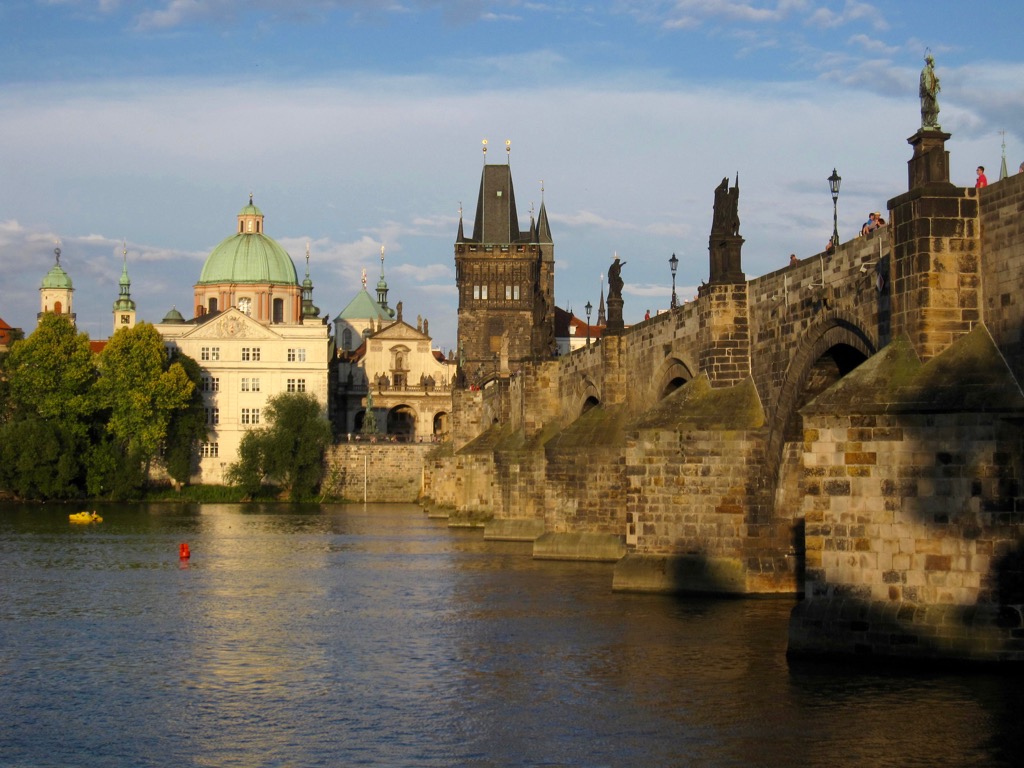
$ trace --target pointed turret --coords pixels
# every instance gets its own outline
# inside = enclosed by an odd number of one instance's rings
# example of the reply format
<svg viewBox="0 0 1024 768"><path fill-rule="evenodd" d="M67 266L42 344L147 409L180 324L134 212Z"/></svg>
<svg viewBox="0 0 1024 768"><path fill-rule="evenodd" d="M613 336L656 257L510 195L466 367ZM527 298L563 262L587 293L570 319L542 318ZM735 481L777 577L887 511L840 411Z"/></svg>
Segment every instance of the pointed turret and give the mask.
<svg viewBox="0 0 1024 768"><path fill-rule="evenodd" d="M120 328L132 328L136 323L136 304L130 295L130 280L127 269L127 254L126 243L123 243L123 261L122 272L119 282L119 296L113 305L113 331L116 332Z"/></svg>
<svg viewBox="0 0 1024 768"><path fill-rule="evenodd" d="M510 165L485 165L482 174L472 240L477 242L491 244L508 244L520 241L520 235Z"/></svg>
<svg viewBox="0 0 1024 768"><path fill-rule="evenodd" d="M462 206L460 201L459 212L459 218L458 231L456 239L456 242L459 243L465 242L464 228L463 219L463 211Z"/></svg>
<svg viewBox="0 0 1024 768"><path fill-rule="evenodd" d="M309 267L310 253L310 247L307 241L306 250L306 263L305 278L302 284L302 313L303 321L310 320L316 320L319 316L319 308L313 304L313 284L310 277Z"/></svg>
<svg viewBox="0 0 1024 768"><path fill-rule="evenodd" d="M542 198L538 219L537 236L537 242L547 244L553 243L552 237L548 220L548 216L545 203Z"/></svg>
<svg viewBox="0 0 1024 768"><path fill-rule="evenodd" d="M395 311L387 306L388 285L385 279L384 270L385 247L381 246L380 254L381 268L380 276L377 285L377 302L383 310L385 310L390 318L394 318Z"/></svg>

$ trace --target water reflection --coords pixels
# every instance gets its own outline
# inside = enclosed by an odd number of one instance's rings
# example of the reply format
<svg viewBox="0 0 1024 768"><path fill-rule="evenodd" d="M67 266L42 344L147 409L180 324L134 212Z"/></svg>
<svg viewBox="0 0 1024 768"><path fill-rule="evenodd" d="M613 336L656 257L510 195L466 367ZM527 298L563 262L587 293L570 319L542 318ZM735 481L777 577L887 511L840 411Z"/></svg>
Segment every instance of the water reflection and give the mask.
<svg viewBox="0 0 1024 768"><path fill-rule="evenodd" d="M815 666L787 668L785 654L788 601L677 599L611 593L611 566L531 560L528 545L484 541L478 531L451 529L407 506L152 505L104 507L102 526L69 526L63 507L0 508L0 565L5 575L0 611L0 741L4 765L174 765L586 765L1012 765L1022 746L1017 721L1023 697L1014 681L993 677L870 673ZM190 544L188 569L180 568L178 544Z"/></svg>

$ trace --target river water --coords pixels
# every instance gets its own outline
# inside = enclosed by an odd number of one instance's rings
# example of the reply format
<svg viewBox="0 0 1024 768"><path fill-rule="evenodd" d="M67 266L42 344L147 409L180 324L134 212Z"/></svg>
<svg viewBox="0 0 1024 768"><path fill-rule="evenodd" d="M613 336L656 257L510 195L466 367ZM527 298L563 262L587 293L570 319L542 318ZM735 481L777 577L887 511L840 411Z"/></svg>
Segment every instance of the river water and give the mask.
<svg viewBox="0 0 1024 768"><path fill-rule="evenodd" d="M900 672L788 665L784 654L790 601L689 599L613 594L610 565L534 561L526 544L485 542L479 530L450 529L413 506L160 505L101 507L102 525L71 525L64 506L0 506L0 766L893 766L1018 765L1024 751L1021 718L1024 696L1018 679L1001 675ZM181 542L190 544L191 560L179 561Z"/></svg>

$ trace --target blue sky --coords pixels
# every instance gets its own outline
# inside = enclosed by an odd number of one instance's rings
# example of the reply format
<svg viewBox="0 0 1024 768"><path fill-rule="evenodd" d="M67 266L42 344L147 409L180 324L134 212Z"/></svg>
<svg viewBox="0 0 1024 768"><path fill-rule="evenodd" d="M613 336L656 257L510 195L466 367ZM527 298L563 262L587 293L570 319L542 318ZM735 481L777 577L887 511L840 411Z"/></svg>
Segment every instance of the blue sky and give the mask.
<svg viewBox="0 0 1024 768"><path fill-rule="evenodd" d="M953 181L973 185L974 167L982 163L997 178L1003 139L1011 172L1024 158L1024 57L1020 52L1018 14L1002 3L701 0L599 2L271 0L4 0L0 15L0 316L12 325L34 329L39 286L58 240L74 287L79 326L95 339L109 336L124 239L139 317L156 322L174 305L189 315L193 286L208 252L235 228L235 216L251 192L266 215L266 231L290 252L301 271L308 241L316 303L333 318L358 291L363 267L375 285L383 244L392 305L402 299L407 317L426 316L438 347L454 347L457 321L453 253L460 203L472 222L482 163L481 139L490 140L489 162L511 162L523 227L544 193L555 242L557 303L581 314L587 300L597 303L602 277L616 252L625 260L625 320L631 323L670 303L669 256L679 255L678 294L688 299L708 273L707 243L715 185L739 173L744 270L754 277L821 250L832 229L832 203L826 180L834 166L843 178L838 210L841 235L851 238L867 215L906 189L907 138L920 126L917 80L926 48L934 54L942 83L940 123L949 133Z"/></svg>

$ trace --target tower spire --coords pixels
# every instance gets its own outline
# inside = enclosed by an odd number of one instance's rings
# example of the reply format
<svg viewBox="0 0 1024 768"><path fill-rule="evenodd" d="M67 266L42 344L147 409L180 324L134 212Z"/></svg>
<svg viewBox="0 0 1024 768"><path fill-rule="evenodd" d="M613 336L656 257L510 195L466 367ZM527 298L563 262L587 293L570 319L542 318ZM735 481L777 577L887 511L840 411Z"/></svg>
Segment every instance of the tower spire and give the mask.
<svg viewBox="0 0 1024 768"><path fill-rule="evenodd" d="M319 308L313 304L313 284L310 277L309 265L310 257L310 245L307 240L305 257L306 263L305 277L302 284L302 313L303 319L308 318L317 318L319 314Z"/></svg>
<svg viewBox="0 0 1024 768"><path fill-rule="evenodd" d="M385 248L382 244L380 251L381 270L379 280L377 284L377 302L383 310L387 312L389 316L394 317L395 312L387 306L388 285L385 279L384 268Z"/></svg>
<svg viewBox="0 0 1024 768"><path fill-rule="evenodd" d="M127 254L126 239L122 240L122 272L119 281L119 295L113 306L113 327L114 333L120 328L133 328L136 322L136 304L130 295L130 280L127 269Z"/></svg>

